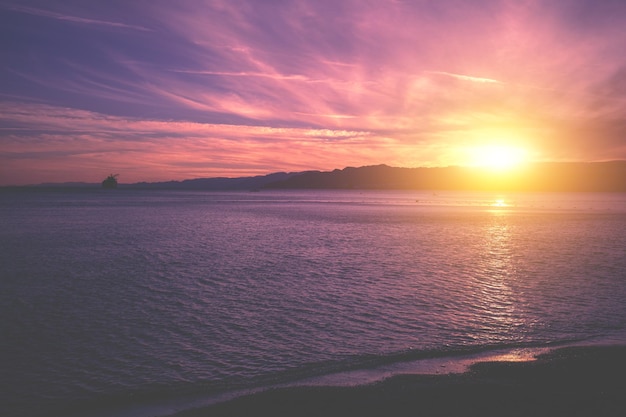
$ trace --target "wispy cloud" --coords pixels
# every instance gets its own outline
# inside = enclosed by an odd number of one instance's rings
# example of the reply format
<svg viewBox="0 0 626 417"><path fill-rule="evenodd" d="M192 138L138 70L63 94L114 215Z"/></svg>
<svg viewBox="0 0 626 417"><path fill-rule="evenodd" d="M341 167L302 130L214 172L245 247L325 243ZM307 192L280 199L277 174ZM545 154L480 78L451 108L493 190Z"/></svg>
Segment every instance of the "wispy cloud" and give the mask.
<svg viewBox="0 0 626 417"><path fill-rule="evenodd" d="M0 123L7 126L0 152L0 159L4 162L2 175L6 176L19 166L38 159L40 166L47 166L60 158L70 158L78 166L90 167L80 175L93 181L112 168L126 172L125 181L160 180L229 174L233 176L266 173L276 170L308 170L311 159L327 168L333 167L328 161L338 156L345 157L345 145L351 142L356 158L363 158L369 152L367 144L375 136L372 132L324 129L281 128L262 126L214 124L182 121L143 120L109 116L87 111L33 104L1 103L0 108ZM342 147L335 150L326 148L330 143L342 143ZM141 174L133 175L140 168Z"/></svg>
<svg viewBox="0 0 626 417"><path fill-rule="evenodd" d="M382 2L307 0L289 2L197 0L141 3L72 3L52 1L3 2L0 35L13 42L0 66L1 123L0 154L13 173L34 166L23 161L45 157L28 147L50 147L50 157L60 162L65 151L73 163L89 157L84 153L71 154L72 146L93 150L90 167L118 163L129 169L134 161L137 177L154 178L258 173L286 169L321 169L377 163L411 166L462 163L459 149L484 142L511 141L535 149L539 159L587 159L626 158L624 139L618 133L625 121L624 79L626 35L620 23L626 18L626 3L583 0L556 2L486 0L477 7L473 2Z"/></svg>
<svg viewBox="0 0 626 417"><path fill-rule="evenodd" d="M216 133L220 136L234 140L242 137L263 139L271 137L275 138L290 139L306 137L362 137L372 135L367 131L348 131L344 130L291 128L247 125L214 124L183 121L173 121L147 120L110 116L88 111L56 107L47 105L12 103L0 103L0 121L16 125L15 129L27 128L32 130L44 132L54 130L70 134L75 132L104 133L124 133L128 135L148 133L152 136L169 136L192 137L212 135Z"/></svg>
<svg viewBox="0 0 626 417"><path fill-rule="evenodd" d="M479 77L460 74L456 74L448 72L442 71L427 71L427 73L438 75L442 75L465 81L475 82L480 83L500 83L500 81L488 78Z"/></svg>
<svg viewBox="0 0 626 417"><path fill-rule="evenodd" d="M288 75L268 73L250 72L237 72L215 71L191 70L172 70L172 71L180 73L203 75L209 75L229 77L251 77L268 78L278 80L288 80L310 82L315 82L315 80L311 80L305 76L299 75Z"/></svg>
<svg viewBox="0 0 626 417"><path fill-rule="evenodd" d="M13 4L0 4L0 8L2 8L16 12L25 13L37 16L63 21L80 24L102 26L130 29L142 31L150 31L152 30L142 26L111 21L89 18L74 15L64 14L44 9Z"/></svg>

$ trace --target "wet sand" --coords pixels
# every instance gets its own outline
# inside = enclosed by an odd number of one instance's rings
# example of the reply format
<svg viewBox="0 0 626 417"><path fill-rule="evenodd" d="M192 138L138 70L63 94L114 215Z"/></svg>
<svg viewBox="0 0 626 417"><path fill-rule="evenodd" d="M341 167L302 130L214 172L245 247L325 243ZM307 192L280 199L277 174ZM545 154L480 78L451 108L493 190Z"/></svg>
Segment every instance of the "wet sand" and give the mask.
<svg viewBox="0 0 626 417"><path fill-rule="evenodd" d="M437 375L399 375L375 384L353 387L299 387L275 389L204 408L180 413L175 417L244 416L615 416L626 416L626 346L605 346L601 347L571 347L559 349L540 356L533 362L486 362L473 365L468 372L461 374Z"/></svg>

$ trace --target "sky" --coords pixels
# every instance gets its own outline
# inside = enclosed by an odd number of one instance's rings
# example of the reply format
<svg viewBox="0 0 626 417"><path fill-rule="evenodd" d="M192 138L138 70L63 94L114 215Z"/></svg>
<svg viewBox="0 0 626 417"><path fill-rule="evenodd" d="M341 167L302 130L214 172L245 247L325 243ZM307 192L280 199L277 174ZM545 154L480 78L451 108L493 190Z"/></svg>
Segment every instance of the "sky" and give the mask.
<svg viewBox="0 0 626 417"><path fill-rule="evenodd" d="M213 177L232 177L381 164L404 167L470 165L477 148L496 145L521 149L529 161L602 161L626 158L626 1L622 0L404 0L42 0L0 0L0 186L73 181L98 182L115 172L122 183Z"/></svg>

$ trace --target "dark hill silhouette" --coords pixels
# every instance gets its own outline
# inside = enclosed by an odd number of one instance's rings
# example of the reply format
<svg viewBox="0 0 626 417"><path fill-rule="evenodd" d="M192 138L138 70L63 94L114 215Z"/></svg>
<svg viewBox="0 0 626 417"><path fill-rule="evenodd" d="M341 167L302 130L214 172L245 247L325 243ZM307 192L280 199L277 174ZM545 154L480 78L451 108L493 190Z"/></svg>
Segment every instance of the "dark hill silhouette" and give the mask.
<svg viewBox="0 0 626 417"><path fill-rule="evenodd" d="M191 179L180 181L156 182L152 183L144 182L136 183L132 184L120 185L120 188L149 189L169 189L192 190L227 191L228 190L258 190L270 183L277 182L285 180L300 173L290 173L280 172L261 176L230 178L223 177Z"/></svg>
<svg viewBox="0 0 626 417"><path fill-rule="evenodd" d="M336 170L329 172L312 171L293 176L285 180L268 184L265 188L280 189L385 189L462 190L535 191L626 191L626 161L613 161L592 163L536 163L508 171L497 171L480 168L457 167L417 168L396 168L385 165L368 166L358 168L348 167L342 170Z"/></svg>
<svg viewBox="0 0 626 417"><path fill-rule="evenodd" d="M281 172L260 176L232 178L204 178L152 183L144 182L129 184L118 184L118 189L152 189L173 190L238 191L268 189L354 189L429 190L524 191L565 191L626 192L626 161L611 161L587 163L535 163L510 171L497 171L478 168L458 167L404 168L381 165L358 167L350 167L329 171ZM68 189L97 187L101 184L75 183L42 184L35 186L9 187L0 187L0 189Z"/></svg>

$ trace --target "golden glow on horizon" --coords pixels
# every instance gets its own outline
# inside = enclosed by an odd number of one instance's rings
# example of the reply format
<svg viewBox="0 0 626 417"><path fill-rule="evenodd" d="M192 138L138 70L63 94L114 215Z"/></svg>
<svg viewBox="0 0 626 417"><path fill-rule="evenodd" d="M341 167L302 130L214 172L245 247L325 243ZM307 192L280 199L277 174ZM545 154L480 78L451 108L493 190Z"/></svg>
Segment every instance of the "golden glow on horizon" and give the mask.
<svg viewBox="0 0 626 417"><path fill-rule="evenodd" d="M492 206L497 207L507 207L508 205L505 201L504 199L496 199Z"/></svg>
<svg viewBox="0 0 626 417"><path fill-rule="evenodd" d="M486 145L474 148L470 150L470 164L473 166L487 168L500 171L512 169L528 161L528 153L523 149L518 147L505 145Z"/></svg>

